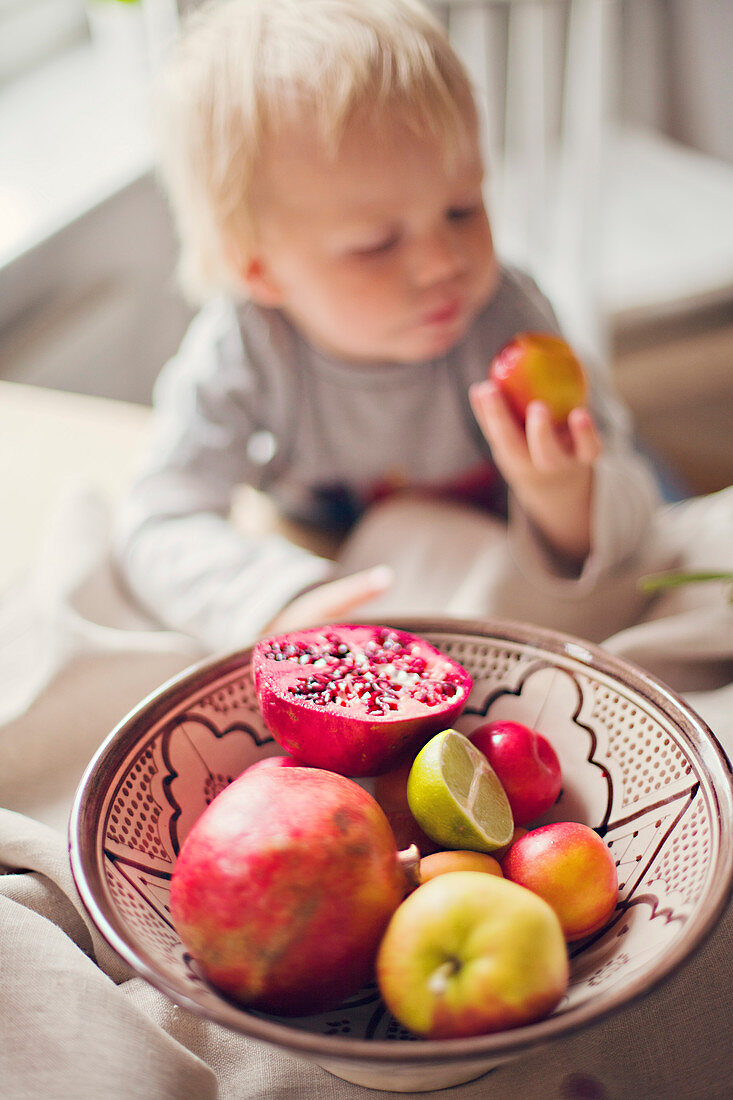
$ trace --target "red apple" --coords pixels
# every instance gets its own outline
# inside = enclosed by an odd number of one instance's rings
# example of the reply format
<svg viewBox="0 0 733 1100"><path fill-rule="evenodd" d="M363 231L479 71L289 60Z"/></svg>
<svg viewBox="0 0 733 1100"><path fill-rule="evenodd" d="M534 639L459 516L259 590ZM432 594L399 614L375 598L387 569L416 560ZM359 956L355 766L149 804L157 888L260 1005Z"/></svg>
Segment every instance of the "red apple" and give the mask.
<svg viewBox="0 0 733 1100"><path fill-rule="evenodd" d="M566 341L556 335L545 333L526 332L517 335L500 350L492 361L489 373L519 420L524 423L527 407L532 400L541 400L547 405L555 423L563 424L572 408L584 405L587 399L587 380L582 365Z"/></svg>
<svg viewBox="0 0 733 1100"><path fill-rule="evenodd" d="M383 999L398 1021L417 1035L433 1039L451 1038L489 1033L529 1023L547 1015L559 1001L567 987L569 971L567 950L558 919L550 906L534 894L498 876L475 871L456 871L439 875L409 894L392 916L379 949L376 974Z"/></svg>
<svg viewBox="0 0 733 1100"><path fill-rule="evenodd" d="M618 877L614 858L602 838L587 825L575 822L557 822L532 830L513 844L502 862L502 870L506 878L533 891L549 903L557 914L566 939L570 941L585 937L600 929L610 918L616 906L618 897Z"/></svg>
<svg viewBox="0 0 733 1100"><path fill-rule="evenodd" d="M520 723L512 721L493 721L480 726L471 732L469 739L487 758L497 775L507 795L516 824L523 825L536 819L554 804L558 797L562 786L561 766L553 747L543 735Z"/></svg>
<svg viewBox="0 0 733 1100"><path fill-rule="evenodd" d="M172 875L170 901L172 919L180 938L212 984L234 999L261 1010L290 1015L306 1014L331 1008L372 978L377 948L390 917L405 894L408 885L389 824L373 796L350 779L318 769L271 765L249 769L220 793L200 816L185 840Z"/></svg>

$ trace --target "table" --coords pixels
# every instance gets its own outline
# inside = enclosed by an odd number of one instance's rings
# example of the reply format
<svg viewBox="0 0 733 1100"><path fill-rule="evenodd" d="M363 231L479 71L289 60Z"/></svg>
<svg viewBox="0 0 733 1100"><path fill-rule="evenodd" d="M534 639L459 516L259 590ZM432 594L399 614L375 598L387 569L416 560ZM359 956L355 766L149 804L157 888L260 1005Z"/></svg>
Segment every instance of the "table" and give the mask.
<svg viewBox="0 0 733 1100"><path fill-rule="evenodd" d="M47 515L62 488L75 479L82 479L94 485L111 501L119 495L132 476L149 425L150 410L145 407L101 398L4 381L0 381L0 514L3 518L0 546L0 591L24 571L36 547Z"/></svg>

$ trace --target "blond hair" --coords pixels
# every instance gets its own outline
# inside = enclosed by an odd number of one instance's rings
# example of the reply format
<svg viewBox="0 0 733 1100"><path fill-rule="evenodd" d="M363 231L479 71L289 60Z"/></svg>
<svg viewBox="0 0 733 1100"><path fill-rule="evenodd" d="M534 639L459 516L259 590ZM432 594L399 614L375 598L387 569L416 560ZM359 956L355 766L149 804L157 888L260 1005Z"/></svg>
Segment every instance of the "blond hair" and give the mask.
<svg viewBox="0 0 733 1100"><path fill-rule="evenodd" d="M240 290L229 245L235 241L240 251L256 241L256 226L250 202L251 186L264 143L288 121L309 121L325 154L336 156L343 131L356 111L370 110L377 121L385 111L396 111L409 126L437 137L449 157L473 134L473 102L469 81L438 21L416 0L214 0L190 15L161 75L156 103L160 151L160 173L169 197L180 240L179 278L188 296L199 300L214 292Z"/></svg>

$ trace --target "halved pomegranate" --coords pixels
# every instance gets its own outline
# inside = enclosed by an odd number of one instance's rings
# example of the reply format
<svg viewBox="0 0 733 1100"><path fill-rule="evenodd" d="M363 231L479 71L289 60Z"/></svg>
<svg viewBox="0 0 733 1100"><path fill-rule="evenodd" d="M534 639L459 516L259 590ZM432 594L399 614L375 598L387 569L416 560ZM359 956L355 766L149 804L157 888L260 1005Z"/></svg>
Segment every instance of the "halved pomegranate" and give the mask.
<svg viewBox="0 0 733 1100"><path fill-rule="evenodd" d="M350 776L374 776L389 768L410 747L417 748L436 732L451 726L467 702L473 679L458 663L415 634L383 626L336 624L262 639L255 647L252 662L254 684L265 724L282 747L301 762Z"/></svg>

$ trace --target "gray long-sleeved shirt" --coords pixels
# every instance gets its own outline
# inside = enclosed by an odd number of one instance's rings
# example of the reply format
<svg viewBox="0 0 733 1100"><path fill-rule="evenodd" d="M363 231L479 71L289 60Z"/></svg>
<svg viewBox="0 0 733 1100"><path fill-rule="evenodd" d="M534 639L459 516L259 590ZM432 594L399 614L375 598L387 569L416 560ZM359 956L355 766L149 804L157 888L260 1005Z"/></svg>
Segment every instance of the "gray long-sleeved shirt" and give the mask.
<svg viewBox="0 0 733 1100"><path fill-rule="evenodd" d="M217 300L194 319L177 355L165 366L156 385L153 437L143 467L118 515L115 552L124 580L137 599L166 626L189 632L211 650L250 643L298 591L328 577L334 565L275 534L246 537L228 520L233 492L243 482L268 493L285 514L326 526L347 527L371 502L395 488L409 488L469 499L478 505L502 513L507 495L467 401L470 383L485 378L491 357L519 331L558 331L554 313L531 279L505 267L496 292L462 340L446 354L425 362L358 365L341 362L313 348L279 311ZM592 406L606 445L597 469L593 533L593 573L613 569L635 553L657 498L652 478L630 445L627 416L598 377L591 376ZM513 509L509 529L526 548L528 568L553 573L554 563L524 517Z"/></svg>

